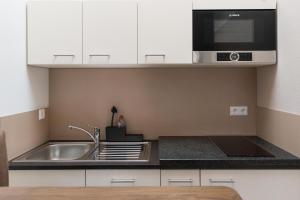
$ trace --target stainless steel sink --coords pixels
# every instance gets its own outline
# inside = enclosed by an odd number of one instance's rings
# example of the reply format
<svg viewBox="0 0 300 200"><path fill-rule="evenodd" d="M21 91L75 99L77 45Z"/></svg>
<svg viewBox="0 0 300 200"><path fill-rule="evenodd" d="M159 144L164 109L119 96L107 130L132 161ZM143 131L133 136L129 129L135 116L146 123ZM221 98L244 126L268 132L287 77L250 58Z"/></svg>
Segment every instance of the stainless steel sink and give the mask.
<svg viewBox="0 0 300 200"><path fill-rule="evenodd" d="M149 142L101 142L100 144L100 148L96 151L94 152L93 157L94 160L105 162L145 162L149 161L150 157L151 147L151 143Z"/></svg>
<svg viewBox="0 0 300 200"><path fill-rule="evenodd" d="M90 142L58 142L52 143L52 142L44 145L34 150L29 152L13 161L16 161L14 162L27 161L25 162L32 161L67 161L76 160L80 159L93 150L94 150L94 144Z"/></svg>
<svg viewBox="0 0 300 200"><path fill-rule="evenodd" d="M151 142L100 142L100 146L97 148L93 142L49 142L13 160L11 162L47 162L51 161L62 162L73 162L77 161L84 162L96 162L94 161L103 162L145 162L149 161L151 152Z"/></svg>

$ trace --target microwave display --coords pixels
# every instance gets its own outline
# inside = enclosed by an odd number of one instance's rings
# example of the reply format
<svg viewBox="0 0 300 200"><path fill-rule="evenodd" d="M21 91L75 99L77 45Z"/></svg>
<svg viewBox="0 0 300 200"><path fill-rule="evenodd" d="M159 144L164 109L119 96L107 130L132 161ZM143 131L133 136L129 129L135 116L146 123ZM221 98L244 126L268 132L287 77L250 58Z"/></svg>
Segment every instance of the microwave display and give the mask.
<svg viewBox="0 0 300 200"><path fill-rule="evenodd" d="M241 20L228 20L220 19L214 21L214 42L217 43L253 43L255 39L254 38L254 20L249 19Z"/></svg>

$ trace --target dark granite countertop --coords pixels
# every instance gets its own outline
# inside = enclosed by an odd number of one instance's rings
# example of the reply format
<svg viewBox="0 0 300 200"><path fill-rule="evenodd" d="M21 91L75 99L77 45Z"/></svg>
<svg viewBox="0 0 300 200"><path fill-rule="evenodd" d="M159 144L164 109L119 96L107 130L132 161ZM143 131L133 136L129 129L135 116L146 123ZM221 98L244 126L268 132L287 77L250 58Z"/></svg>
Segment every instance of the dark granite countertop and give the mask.
<svg viewBox="0 0 300 200"><path fill-rule="evenodd" d="M150 162L116 162L106 163L94 161L83 161L55 162L51 161L47 162L10 162L9 170L14 170L59 169L300 169L300 160L299 158L260 138L255 136L245 137L275 156L273 157L229 157L217 147L215 143L211 141L210 137L160 137L158 141L152 141L151 154Z"/></svg>
<svg viewBox="0 0 300 200"><path fill-rule="evenodd" d="M264 140L255 136L248 136L246 138L274 155L274 157L229 157L222 151L218 147L215 143L211 141L210 137L159 137L159 150L160 164L161 168L168 169L194 168L207 169L300 169L300 159L297 157Z"/></svg>

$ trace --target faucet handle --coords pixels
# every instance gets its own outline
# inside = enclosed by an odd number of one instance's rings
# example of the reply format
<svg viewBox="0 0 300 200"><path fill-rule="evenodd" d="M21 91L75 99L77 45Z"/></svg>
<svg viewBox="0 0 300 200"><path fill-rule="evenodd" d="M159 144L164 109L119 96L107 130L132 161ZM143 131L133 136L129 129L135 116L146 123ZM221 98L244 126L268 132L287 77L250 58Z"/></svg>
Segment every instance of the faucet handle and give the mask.
<svg viewBox="0 0 300 200"><path fill-rule="evenodd" d="M95 133L99 133L100 135L100 128L96 127L94 127L94 131Z"/></svg>
<svg viewBox="0 0 300 200"><path fill-rule="evenodd" d="M94 136L96 141L99 142L100 140L100 128L96 127L94 129Z"/></svg>

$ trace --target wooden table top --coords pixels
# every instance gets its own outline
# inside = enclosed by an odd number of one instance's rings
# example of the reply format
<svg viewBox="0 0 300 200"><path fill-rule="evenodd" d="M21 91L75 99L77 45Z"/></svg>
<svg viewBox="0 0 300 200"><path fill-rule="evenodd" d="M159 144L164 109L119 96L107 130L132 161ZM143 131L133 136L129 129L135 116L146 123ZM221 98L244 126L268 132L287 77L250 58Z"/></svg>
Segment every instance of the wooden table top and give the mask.
<svg viewBox="0 0 300 200"><path fill-rule="evenodd" d="M241 200L241 199L237 192L229 188L223 187L150 187L120 188L110 187L106 188L102 187L98 188L94 187L86 188L51 188L45 187L43 188L0 188L0 200Z"/></svg>

